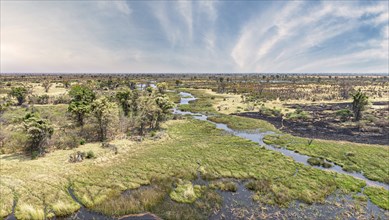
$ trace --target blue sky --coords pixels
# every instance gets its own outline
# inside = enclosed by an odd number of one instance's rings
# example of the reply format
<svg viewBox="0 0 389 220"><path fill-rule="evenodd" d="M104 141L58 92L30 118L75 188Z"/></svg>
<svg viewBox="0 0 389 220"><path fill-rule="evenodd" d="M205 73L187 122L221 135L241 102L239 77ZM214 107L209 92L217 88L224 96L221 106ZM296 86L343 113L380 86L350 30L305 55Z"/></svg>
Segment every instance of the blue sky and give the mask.
<svg viewBox="0 0 389 220"><path fill-rule="evenodd" d="M90 72L172 72L177 73L200 72L248 72L283 73L294 72L317 73L341 72L364 73L388 73L389 16L388 1L1 1L1 72L41 72L45 73Z"/></svg>

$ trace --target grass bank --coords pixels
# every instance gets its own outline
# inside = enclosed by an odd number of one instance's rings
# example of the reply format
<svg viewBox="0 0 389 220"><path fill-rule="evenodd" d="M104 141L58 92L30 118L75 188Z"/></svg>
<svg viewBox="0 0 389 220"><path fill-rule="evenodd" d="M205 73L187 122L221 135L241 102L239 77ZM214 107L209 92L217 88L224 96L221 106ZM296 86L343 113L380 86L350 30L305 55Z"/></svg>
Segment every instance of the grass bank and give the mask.
<svg viewBox="0 0 389 220"><path fill-rule="evenodd" d="M285 205L296 199L309 203L324 201L326 197L337 190L347 193L358 192L365 183L345 175L334 175L334 173L319 170L296 163L279 153L260 148L253 142L237 137L225 134L210 123L194 120L179 120L166 123L167 134L160 140L147 140L139 144L126 140L112 142L119 148L118 155L108 149L101 148L99 144L87 144L77 149L85 151L93 150L98 158L73 164L67 162L71 150L56 151L39 160L30 160L19 155L1 155L2 168L0 172L2 195L0 202L1 206L1 215L5 216L11 212L12 202L17 196L16 218L39 219L46 208L56 215L64 215L72 213L80 207L74 202L68 193L67 188L71 185L77 198L87 207L101 211L107 214L115 214L113 209L101 209L103 203L117 197L125 190L138 188L142 185L150 185L155 178L161 179L174 177L175 179L190 180L195 178L197 167L201 165L201 174L210 179L227 178L248 179L261 180L269 182L269 187L256 193L259 198L267 198L263 202L270 204ZM127 209L127 205L135 204L121 204L125 213L147 210L165 212L168 207L176 209L180 207L179 203L160 204L159 200L147 202L137 204L138 208ZM209 193L201 193L199 202ZM169 192L174 189L170 184L170 188L163 192ZM50 217L54 214L45 213Z"/></svg>
<svg viewBox="0 0 389 220"><path fill-rule="evenodd" d="M228 128L239 130L252 130L257 129L265 131L272 131L277 132L278 130L272 124L267 122L263 120L254 119L231 115L222 114L216 110L214 104L224 99L223 94L219 94L215 95L206 90L190 89L186 89L185 91L190 93L196 97L197 99L193 101L186 105L180 105L179 108L184 111L188 111L196 113L201 113L209 115L208 119L214 122L227 124Z"/></svg>
<svg viewBox="0 0 389 220"><path fill-rule="evenodd" d="M297 137L285 134L286 135L267 135L264 139L265 143L287 148L287 149L311 156L326 159L335 163L340 166L346 171L350 171L363 172L366 177L372 180L383 182L389 184L389 146L371 145L347 142L324 140L312 140L310 139Z"/></svg>
<svg viewBox="0 0 389 220"><path fill-rule="evenodd" d="M180 90L191 93L194 97L198 98L196 100L189 103L190 104L180 105L179 108L180 110L185 111L189 111L194 113L213 114L219 114L213 106L214 101L215 103L215 99L220 98L220 97L213 95L208 94L207 95L206 90L192 89L182 89Z"/></svg>
<svg viewBox="0 0 389 220"><path fill-rule="evenodd" d="M215 115L207 117L209 120L218 123L222 123L227 124L228 127L235 130L253 130L257 129L261 131L272 131L277 132L278 130L271 124L265 121L261 120L254 119L231 115Z"/></svg>

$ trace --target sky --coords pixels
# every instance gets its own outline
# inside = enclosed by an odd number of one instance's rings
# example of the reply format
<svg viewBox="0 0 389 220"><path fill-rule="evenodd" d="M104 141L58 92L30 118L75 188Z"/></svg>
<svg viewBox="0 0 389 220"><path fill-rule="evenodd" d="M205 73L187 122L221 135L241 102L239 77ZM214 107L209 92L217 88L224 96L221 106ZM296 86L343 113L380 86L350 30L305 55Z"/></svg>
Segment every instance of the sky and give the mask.
<svg viewBox="0 0 389 220"><path fill-rule="evenodd" d="M389 73L389 1L384 1L240 1L30 1L14 1L6 0L1 2L1 73L237 73Z"/></svg>

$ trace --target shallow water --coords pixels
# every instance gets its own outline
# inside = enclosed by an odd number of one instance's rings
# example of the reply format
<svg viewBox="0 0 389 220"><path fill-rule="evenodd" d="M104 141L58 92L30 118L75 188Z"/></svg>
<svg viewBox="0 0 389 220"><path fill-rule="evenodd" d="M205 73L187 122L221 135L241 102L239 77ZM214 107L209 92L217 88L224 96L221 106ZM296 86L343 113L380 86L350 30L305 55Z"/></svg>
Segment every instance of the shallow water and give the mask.
<svg viewBox="0 0 389 220"><path fill-rule="evenodd" d="M367 216L375 218L379 217L384 218L388 217L388 212L380 208L373 204L368 200L361 213L357 214L353 208L354 199L350 196L342 196L334 195L327 198L325 204L317 204L307 205L297 201L293 203L288 207L283 209L277 206L271 206L254 202L252 198L253 192L247 189L244 184L248 181L234 180L238 187L236 192L218 191L224 200L220 211L210 216L210 219L233 219L264 218L269 219L292 218L308 218L322 219L335 218L340 216L353 219L357 219L362 216L366 218ZM234 135L253 141L270 150L277 151L292 158L297 162L310 166L307 161L310 157L289 150L268 145L263 142L263 138L268 134L272 134L275 132L267 131L263 132L257 131L238 131L228 128L227 124L210 122L206 115L189 112L185 112L178 109L174 109L174 114L185 115L191 115L196 119L213 123L216 127ZM133 219L156 219L155 216L146 213L140 216L124 216L120 218L112 218L89 210L82 206L80 210L66 219L124 219L128 220ZM369 180L360 173L351 173L343 171L341 167L331 163L334 167L328 168L314 166L315 168L325 170L330 170L355 177L366 181L367 185L380 186L389 189L387 184ZM189 93L181 92L180 95L184 98L181 98L180 104L189 104L189 102L197 99ZM197 172L197 179L193 181L193 184L208 186L209 182L201 178L200 172ZM70 188L69 193L73 199L78 202ZM127 191L123 193L131 193L131 191ZM350 212L352 215L348 216Z"/></svg>
<svg viewBox="0 0 389 220"><path fill-rule="evenodd" d="M175 109L174 114L191 115L196 119L210 122L216 125L216 127L232 134L252 141L257 143L262 146L270 150L277 151L281 153L286 156L293 158L295 162L301 163L305 165L311 166L311 165L306 161L311 157L306 155L300 154L290 150L283 148L278 148L264 143L263 140L264 137L269 134L274 134L274 132L268 131L263 132L257 131L240 131L234 130L230 128L225 124L221 123L217 123L210 121L206 115L195 113L189 112L185 112ZM341 167L333 163L326 161L333 166L329 168L325 168L320 166L312 166L313 167L317 168L317 169L334 171L335 172L352 176L358 179L364 180L368 186L377 186L385 188L387 190L389 190L389 185L384 183L367 179L362 173L358 173L354 172L353 173L344 171ZM190 101L193 101L197 99L191 94L186 92L180 92L181 97L182 96L180 104L189 104Z"/></svg>
<svg viewBox="0 0 389 220"><path fill-rule="evenodd" d="M362 212L357 214L353 208L354 199L350 196L345 196L333 195L327 198L324 204L317 204L307 205L297 201L293 203L288 207L283 209L277 206L271 206L254 202L252 199L253 192L244 187L247 181L237 180L233 180L238 186L236 192L221 191L217 190L224 200L220 211L210 216L210 219L234 219L241 218L245 219L252 218L256 219L261 218L271 219L290 218L308 218L322 219L335 218L340 216L355 219L362 217L379 218L388 219L388 212L372 204L369 199L364 206ZM307 161L310 157L289 150L268 145L263 142L263 138L268 134L272 134L275 132L267 131L263 132L257 131L237 131L229 128L226 124L213 122L208 120L206 115L198 114L174 109L174 114L187 115L191 115L196 119L204 121L208 121L216 125L216 127L234 135L253 141L270 150L277 151L292 158L297 162L310 166ZM117 218L107 216L87 209L79 202L73 193L73 189L69 188L68 191L74 201L81 205L80 210L70 216L64 218L58 217L53 219L97 219L101 220L122 219L130 220L141 219L157 219L157 217L149 213L141 214L137 216L130 215ZM366 181L367 185L384 187L385 189L389 189L388 185L380 182L369 180L360 173L351 173L343 171L341 167L331 163L334 167L326 168L314 166L316 169L329 170L355 177ZM181 92L180 95L182 96L180 104L190 104L188 103L197 99L189 93ZM192 182L195 184L208 186L208 181L202 179L200 173L197 171L197 179ZM14 215L12 214L5 219L15 219ZM131 191L126 191L123 193L131 193ZM350 212L352 215L348 216Z"/></svg>

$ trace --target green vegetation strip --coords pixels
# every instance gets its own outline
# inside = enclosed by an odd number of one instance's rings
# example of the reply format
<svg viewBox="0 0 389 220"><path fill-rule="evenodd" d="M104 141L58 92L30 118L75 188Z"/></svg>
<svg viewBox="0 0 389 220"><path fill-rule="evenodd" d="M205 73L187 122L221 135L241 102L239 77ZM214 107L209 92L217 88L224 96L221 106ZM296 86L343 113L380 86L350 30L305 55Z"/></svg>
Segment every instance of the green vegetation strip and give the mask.
<svg viewBox="0 0 389 220"><path fill-rule="evenodd" d="M389 184L389 146L372 145L344 142L325 140L313 140L305 138L296 137L291 135L267 135L264 139L264 143L282 147L298 152L302 154L325 159L333 162L341 166L346 171L350 171L363 172L366 177L372 180L383 182Z"/></svg>
<svg viewBox="0 0 389 220"><path fill-rule="evenodd" d="M77 198L86 206L109 215L119 213L113 209L103 209L103 204L108 201L113 205L120 194L127 189L135 189L142 185L150 184L152 179L162 179L172 177L182 179L182 184L175 189L177 195L171 194L171 198L181 202L180 192L192 191L186 181L196 178L197 164L201 163L201 175L214 179L225 178L250 179L268 182L268 187L254 192L258 200L271 204L277 204L283 206L296 199L309 203L322 201L329 195L339 190L345 193L358 192L366 183L348 176L319 170L296 163L291 159L279 153L259 148L256 143L237 137L225 134L210 123L194 120L183 120L166 122L167 136L159 141L148 140L139 144L124 140L113 142L118 146L119 155L110 154L108 149L102 149L98 144L86 144L78 149L85 151L92 150L97 154L97 159L71 164L67 162L69 150L57 151L37 160L28 160L20 156L1 155L1 182L2 196L0 201L1 215L6 216L11 212L13 197L17 194L16 218L40 219L46 206L57 215L67 215L78 209L79 205L73 201L67 191L68 186L72 187ZM127 214L133 210L147 211L162 201L160 199L133 204L121 203L122 210L121 214ZM198 187L193 186L193 195L200 200L209 193L200 193ZM374 193L376 200L371 200L377 204L385 203L383 198ZM194 196L182 201L191 202ZM165 192L172 192L173 187ZM127 207L131 205L132 209Z"/></svg>
<svg viewBox="0 0 389 220"><path fill-rule="evenodd" d="M386 190L382 188L372 187L366 187L364 190L364 194L365 194L370 198L373 203L384 209L389 210L389 191Z"/></svg>
<svg viewBox="0 0 389 220"><path fill-rule="evenodd" d="M257 129L261 131L272 131L277 132L278 130L271 124L265 121L261 120L254 119L241 117L240 116L226 115L218 115L214 116L209 116L208 119L209 120L216 123L221 123L225 124L230 128L236 130L255 130Z"/></svg>
<svg viewBox="0 0 389 220"><path fill-rule="evenodd" d="M221 114L216 111L213 107L213 102L217 101L217 99L223 99L219 96L213 96L207 93L202 90L190 89L186 89L185 91L190 93L196 97L197 99L193 101L186 105L180 105L179 108L184 111L188 111L196 113L201 113L209 115L208 120L218 123L222 123L226 124L229 128L237 130L251 130L258 129L262 131L270 131L279 132L272 124L262 120L255 119L242 117L238 116Z"/></svg>
<svg viewBox="0 0 389 220"><path fill-rule="evenodd" d="M185 111L189 111L195 113L199 113L208 114L212 113L213 114L218 114L218 113L213 107L213 102L218 98L217 96L213 96L209 94L205 93L206 92L202 90L192 89L184 89L186 90L181 90L183 91L191 93L193 96L197 98L196 100L189 103L190 104L180 105L179 108L180 110Z"/></svg>

